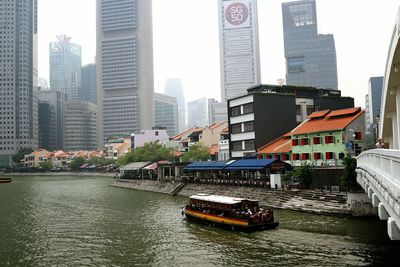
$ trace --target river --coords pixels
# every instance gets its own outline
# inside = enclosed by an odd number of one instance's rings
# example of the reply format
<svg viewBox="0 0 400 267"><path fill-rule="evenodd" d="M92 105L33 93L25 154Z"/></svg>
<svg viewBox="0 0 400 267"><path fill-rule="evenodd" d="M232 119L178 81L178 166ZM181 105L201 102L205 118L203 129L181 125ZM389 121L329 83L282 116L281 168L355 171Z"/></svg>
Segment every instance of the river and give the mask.
<svg viewBox="0 0 400 267"><path fill-rule="evenodd" d="M112 178L98 177L15 177L12 184L0 184L0 266L253 266L399 266L397 258L400 249L400 243L389 240L386 233L386 222L376 218L364 219L339 218L279 210L275 210L275 216L280 222L280 229L249 234L233 232L187 222L181 215L181 209L187 199L183 197L170 197L166 195L111 187Z"/></svg>

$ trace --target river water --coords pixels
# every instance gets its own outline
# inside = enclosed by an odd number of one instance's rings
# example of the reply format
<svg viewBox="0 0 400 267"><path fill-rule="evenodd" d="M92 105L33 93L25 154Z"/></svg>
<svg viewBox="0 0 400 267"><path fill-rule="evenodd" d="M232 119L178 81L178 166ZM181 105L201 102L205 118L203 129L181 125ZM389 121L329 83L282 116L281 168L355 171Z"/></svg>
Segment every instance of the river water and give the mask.
<svg viewBox="0 0 400 267"><path fill-rule="evenodd" d="M386 233L386 224L376 219L356 219L322 216L279 210L275 210L275 216L280 222L280 229L249 234L233 232L187 222L181 215L181 209L187 199L183 197L170 197L166 195L111 187L112 178L96 177L16 177L12 184L0 184L0 266L253 266L400 266L400 261L396 258L400 252L400 243L389 240Z"/></svg>

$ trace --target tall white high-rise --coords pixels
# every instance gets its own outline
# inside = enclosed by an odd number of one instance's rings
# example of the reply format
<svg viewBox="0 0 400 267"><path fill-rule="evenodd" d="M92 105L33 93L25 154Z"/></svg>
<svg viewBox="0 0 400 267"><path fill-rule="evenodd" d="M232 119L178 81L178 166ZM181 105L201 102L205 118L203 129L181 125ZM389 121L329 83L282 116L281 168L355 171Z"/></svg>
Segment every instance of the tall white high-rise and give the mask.
<svg viewBox="0 0 400 267"><path fill-rule="evenodd" d="M260 66L258 28L257 9L257 0L219 0L219 22L220 44L221 92L221 98L222 102L226 102L227 100L247 93L246 89L250 87L261 83Z"/></svg>
<svg viewBox="0 0 400 267"><path fill-rule="evenodd" d="M153 95L154 91L153 70L152 18L152 0L97 0L97 87L98 115L100 130L98 140L101 142L111 137L128 136L133 132L143 129L152 129L154 122Z"/></svg>
<svg viewBox="0 0 400 267"><path fill-rule="evenodd" d="M37 66L37 0L25 1L10 0L6 1L0 1L0 80L0 152L0 166L10 166L12 157L22 148L37 148L38 144L38 121L37 98L38 71Z"/></svg>

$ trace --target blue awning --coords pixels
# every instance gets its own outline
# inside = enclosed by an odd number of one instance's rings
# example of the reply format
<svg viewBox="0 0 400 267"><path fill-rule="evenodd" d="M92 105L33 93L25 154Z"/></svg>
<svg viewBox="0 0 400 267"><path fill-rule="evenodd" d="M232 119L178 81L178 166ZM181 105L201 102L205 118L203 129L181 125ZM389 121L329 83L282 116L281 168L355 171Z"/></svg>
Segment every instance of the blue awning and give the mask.
<svg viewBox="0 0 400 267"><path fill-rule="evenodd" d="M232 171L239 170L262 170L269 167L272 164L277 161L279 160L277 159L241 159L234 162L225 168L224 170Z"/></svg>
<svg viewBox="0 0 400 267"><path fill-rule="evenodd" d="M208 161L194 162L187 165L184 169L184 170L191 171L195 171L218 170L222 170L227 166L232 163L236 161L232 160L230 161Z"/></svg>

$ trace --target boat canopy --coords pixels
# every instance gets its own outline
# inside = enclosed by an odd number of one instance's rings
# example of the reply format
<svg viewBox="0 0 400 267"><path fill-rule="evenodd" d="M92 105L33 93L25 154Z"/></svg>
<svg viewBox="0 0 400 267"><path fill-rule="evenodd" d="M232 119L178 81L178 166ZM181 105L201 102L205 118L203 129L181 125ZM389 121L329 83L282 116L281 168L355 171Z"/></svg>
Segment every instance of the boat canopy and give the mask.
<svg viewBox="0 0 400 267"><path fill-rule="evenodd" d="M273 164L275 162L280 160L277 159L239 159L241 160L237 160L225 168L224 170L232 171L239 170L262 170L267 168Z"/></svg>
<svg viewBox="0 0 400 267"><path fill-rule="evenodd" d="M194 162L187 165L184 169L190 171L202 171L211 170L209 171L216 170L222 170L224 169L232 163L235 161L233 160L229 161L204 161Z"/></svg>
<svg viewBox="0 0 400 267"><path fill-rule="evenodd" d="M199 195L194 195L190 196L190 199L198 200L203 201L211 202L215 203L226 204L231 205L240 203L247 199L233 197L223 196L218 195L198 194Z"/></svg>

